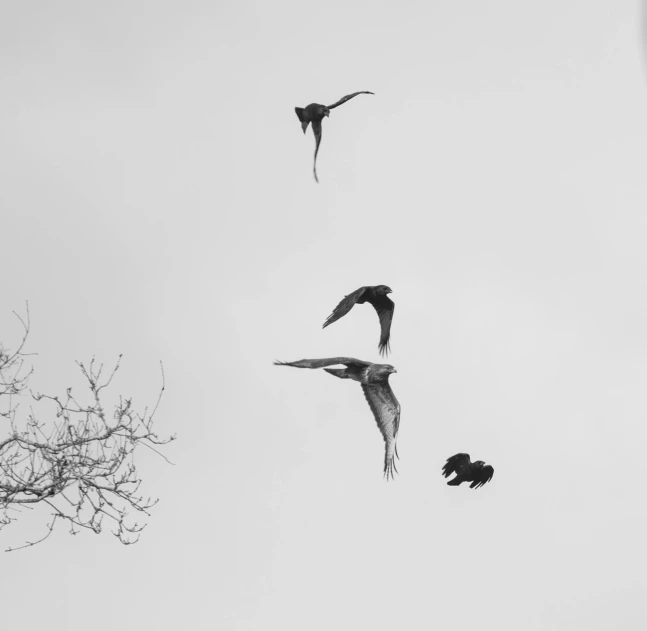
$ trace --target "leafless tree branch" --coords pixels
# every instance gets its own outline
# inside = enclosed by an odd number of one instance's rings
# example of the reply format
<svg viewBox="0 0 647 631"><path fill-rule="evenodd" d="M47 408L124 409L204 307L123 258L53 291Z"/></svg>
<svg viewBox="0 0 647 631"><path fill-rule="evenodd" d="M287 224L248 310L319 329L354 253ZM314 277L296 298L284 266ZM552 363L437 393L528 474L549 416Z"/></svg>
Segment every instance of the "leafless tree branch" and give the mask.
<svg viewBox="0 0 647 631"><path fill-rule="evenodd" d="M39 410L48 410L48 421L41 420L32 407L20 428L17 419L17 397L24 396L32 370L24 372L24 347L30 328L28 308L26 320L17 315L23 327L22 339L16 350L9 352L0 346L0 397L8 396L6 407L0 407L0 419L5 418L9 423L8 437L0 440L0 529L15 521L17 513L35 504L46 504L52 511L46 534L40 539L6 551L11 551L36 545L49 537L57 522L67 521L73 535L84 529L99 534L107 524L115 536L125 545L137 542L145 525L136 519L144 520L158 500L143 495L139 490L142 482L134 460L135 449L141 444L168 460L158 449L174 440L175 436L160 438L153 429L154 421L165 387L164 369L161 365L162 383L158 398L152 412L137 413L133 408L131 399L120 396L110 415L106 410L102 398L120 366L121 355L107 377L103 373L104 366L92 359L88 365L76 362L86 382L85 399L77 398L69 387L63 397L31 393L32 399L40 403Z"/></svg>

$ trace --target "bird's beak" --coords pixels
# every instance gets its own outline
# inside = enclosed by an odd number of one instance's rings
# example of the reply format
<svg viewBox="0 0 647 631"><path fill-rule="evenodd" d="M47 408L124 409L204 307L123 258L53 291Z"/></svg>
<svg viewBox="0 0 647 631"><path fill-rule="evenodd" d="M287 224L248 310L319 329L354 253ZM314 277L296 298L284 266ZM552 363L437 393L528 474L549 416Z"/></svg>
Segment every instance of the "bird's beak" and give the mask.
<svg viewBox="0 0 647 631"><path fill-rule="evenodd" d="M327 112L326 111L325 116L329 117L329 112Z"/></svg>
<svg viewBox="0 0 647 631"><path fill-rule="evenodd" d="M392 371L393 373L397 373L398 371L394 368Z"/></svg>

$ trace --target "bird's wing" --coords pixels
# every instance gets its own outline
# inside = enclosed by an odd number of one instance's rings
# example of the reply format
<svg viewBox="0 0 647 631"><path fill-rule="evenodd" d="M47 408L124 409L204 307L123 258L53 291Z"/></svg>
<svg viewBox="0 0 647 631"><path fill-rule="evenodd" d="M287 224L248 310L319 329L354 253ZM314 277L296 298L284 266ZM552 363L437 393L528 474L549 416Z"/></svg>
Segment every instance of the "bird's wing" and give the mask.
<svg viewBox="0 0 647 631"><path fill-rule="evenodd" d="M463 453L459 453L447 459L446 463L443 467L443 474L446 478L455 473L460 474L465 467L469 467L470 463L470 459L469 454Z"/></svg>
<svg viewBox="0 0 647 631"><path fill-rule="evenodd" d="M492 479L494 471L493 467L491 465L487 465L480 468L476 473L474 477L474 481L470 484L470 488L479 488Z"/></svg>
<svg viewBox="0 0 647 631"><path fill-rule="evenodd" d="M321 368L334 365L339 365L354 366L358 368L367 367L372 363L348 357L336 357L334 358L310 359L305 359L293 362L288 362L274 361L275 365L289 366L301 368L308 368L312 369Z"/></svg>
<svg viewBox="0 0 647 631"><path fill-rule="evenodd" d="M367 289L367 287L362 287L343 298L328 317L322 327L322 329L333 323L348 313Z"/></svg>
<svg viewBox="0 0 647 631"><path fill-rule="evenodd" d="M360 94L375 94L369 91L359 91L343 97L338 101L332 105L328 105L328 109L333 109L341 105L351 99Z"/></svg>
<svg viewBox="0 0 647 631"><path fill-rule="evenodd" d="M319 182L316 169L316 162L319 149L321 141L322 133L322 125L320 120L313 120L311 124L315 138L316 143L314 156L313 171L314 176L317 183Z"/></svg>
<svg viewBox="0 0 647 631"><path fill-rule="evenodd" d="M295 107L295 111L302 125L302 129L304 133L304 135L306 131L309 123L309 121L307 118L304 114L304 109L306 108Z"/></svg>
<svg viewBox="0 0 647 631"><path fill-rule="evenodd" d="M398 472L393 459L397 456L396 441L399 428L401 407L388 383L379 383L377 384L362 384L362 389L384 439L385 443L385 453L384 476L393 478L393 472Z"/></svg>
<svg viewBox="0 0 647 631"><path fill-rule="evenodd" d="M392 300L385 295L383 295L371 301L371 303L379 316L381 331L379 346L379 353L383 356L390 352L390 347L389 343L390 337L390 330L395 306Z"/></svg>

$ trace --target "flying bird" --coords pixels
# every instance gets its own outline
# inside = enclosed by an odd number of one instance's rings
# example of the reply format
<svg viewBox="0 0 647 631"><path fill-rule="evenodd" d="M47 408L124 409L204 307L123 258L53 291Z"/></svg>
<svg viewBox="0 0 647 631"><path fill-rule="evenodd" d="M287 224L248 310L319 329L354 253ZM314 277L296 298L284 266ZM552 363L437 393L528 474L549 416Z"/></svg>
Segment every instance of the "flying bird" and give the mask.
<svg viewBox="0 0 647 631"><path fill-rule="evenodd" d="M375 94L368 91L361 91L343 97L334 104L327 106L315 103L311 103L304 108L295 107L295 111L301 123L304 135L309 124L311 123L316 142L314 157L313 171L316 182L319 182L316 170L316 161L321 141L322 131L322 121L325 116L329 116L331 110L341 105L351 99L360 94Z"/></svg>
<svg viewBox="0 0 647 631"><path fill-rule="evenodd" d="M388 380L390 374L397 372L393 366L386 364L376 364L348 357L337 357L321 359L305 359L293 362L286 362L274 361L275 365L280 365L311 369L322 368L327 372L341 379L351 379L359 382L385 442L385 453L384 474L386 478L393 477L393 472L397 472L394 461L397 456L396 440L399 428L401 407L390 386ZM327 368L334 365L343 365L347 368Z"/></svg>
<svg viewBox="0 0 647 631"><path fill-rule="evenodd" d="M387 285L380 285L376 286L365 286L358 289L345 297L335 308L323 325L322 329L338 320L349 312L355 304L362 304L368 302L374 307L379 317L381 329L379 345L379 351L382 356L388 355L390 351L390 330L395 306L392 300L386 295L393 292Z"/></svg>
<svg viewBox="0 0 647 631"><path fill-rule="evenodd" d="M442 471L445 479L454 473L457 474L455 478L446 483L451 486L458 486L463 482L471 482L470 488L478 488L491 480L495 471L491 465L485 465L484 461L471 462L469 454L463 453L459 453L449 458L443 467Z"/></svg>

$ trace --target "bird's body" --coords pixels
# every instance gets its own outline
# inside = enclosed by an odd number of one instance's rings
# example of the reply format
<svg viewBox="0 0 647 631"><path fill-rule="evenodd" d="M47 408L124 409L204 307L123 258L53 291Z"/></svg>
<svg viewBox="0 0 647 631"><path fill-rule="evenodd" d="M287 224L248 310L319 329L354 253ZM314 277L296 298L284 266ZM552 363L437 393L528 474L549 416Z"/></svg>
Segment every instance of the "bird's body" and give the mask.
<svg viewBox="0 0 647 631"><path fill-rule="evenodd" d="M328 106L316 103L312 103L303 108L295 107L295 111L301 123L303 132L305 133L309 124L311 123L316 142L313 169L313 173L316 181L319 182L316 170L316 162L322 135L322 122L323 118L330 115L330 110L335 108L356 96L360 94L375 94L367 91L361 91L343 97L337 102Z"/></svg>
<svg viewBox="0 0 647 631"><path fill-rule="evenodd" d="M295 107L296 113L302 124L302 131L305 133L310 123L317 122L321 123L324 117L329 116L329 107L316 103L312 103L303 108Z"/></svg>
<svg viewBox="0 0 647 631"><path fill-rule="evenodd" d="M379 351L381 355L388 355L390 348L390 331L394 310L394 302L386 295L393 292L387 285L379 285L377 286L365 286L358 289L346 296L335 308L323 325L324 328L338 320L349 312L355 304L363 304L367 302L373 306L379 316L381 331L379 346Z"/></svg>
<svg viewBox="0 0 647 631"><path fill-rule="evenodd" d="M360 383L365 396L385 441L385 457L384 472L385 476L393 478L393 471L397 472L393 459L397 456L396 442L400 419L400 406L388 382L389 375L397 371L393 366L386 364L376 364L347 357L321 359L306 359L293 362L275 362L275 365L283 365L301 368L323 368L329 373L341 379L350 379ZM334 365L344 365L346 368L328 368Z"/></svg>
<svg viewBox="0 0 647 631"><path fill-rule="evenodd" d="M470 482L470 488L478 488L491 480L493 476L494 470L491 465L485 465L485 461L479 461L471 462L469 454L463 453L459 453L449 458L443 468L442 472L445 478L456 472L456 477L446 483L451 486L458 486L463 482Z"/></svg>

